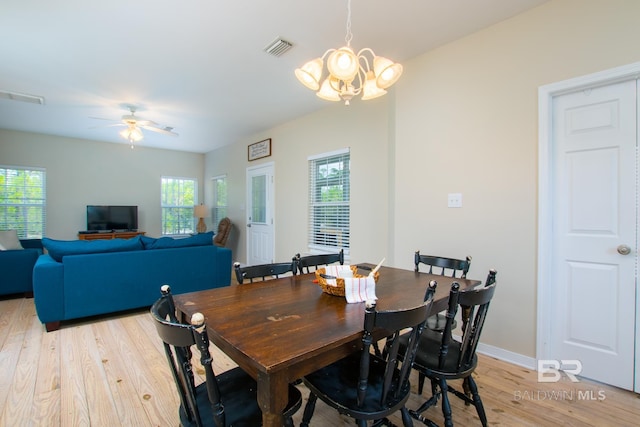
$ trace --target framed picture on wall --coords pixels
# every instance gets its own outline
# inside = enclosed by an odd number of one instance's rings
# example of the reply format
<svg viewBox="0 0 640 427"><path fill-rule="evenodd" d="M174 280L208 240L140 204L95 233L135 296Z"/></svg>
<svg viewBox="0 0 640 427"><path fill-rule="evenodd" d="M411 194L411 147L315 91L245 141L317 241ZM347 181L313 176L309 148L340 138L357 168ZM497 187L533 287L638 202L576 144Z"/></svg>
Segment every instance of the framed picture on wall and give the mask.
<svg viewBox="0 0 640 427"><path fill-rule="evenodd" d="M248 161L252 161L258 159L266 157L271 156L271 138L270 138L248 145Z"/></svg>

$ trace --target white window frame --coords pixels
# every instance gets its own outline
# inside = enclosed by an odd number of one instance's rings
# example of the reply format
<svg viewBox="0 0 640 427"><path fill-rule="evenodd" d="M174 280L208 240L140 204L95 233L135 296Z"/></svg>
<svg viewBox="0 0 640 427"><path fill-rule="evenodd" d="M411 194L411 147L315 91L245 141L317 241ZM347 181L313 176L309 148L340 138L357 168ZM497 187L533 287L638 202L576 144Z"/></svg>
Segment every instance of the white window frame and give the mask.
<svg viewBox="0 0 640 427"><path fill-rule="evenodd" d="M308 245L310 253L334 253L342 249L348 256L350 245L350 152L348 147L338 150L308 157L309 167L309 214ZM326 166L340 162L339 169L343 172L333 177L327 175L321 178L317 172L322 165ZM343 200L321 201L322 194L326 194L327 187L341 187ZM336 215L327 215L331 209L336 210Z"/></svg>
<svg viewBox="0 0 640 427"><path fill-rule="evenodd" d="M177 235L186 235L196 233L196 221L194 217L194 206L198 204L198 183L196 178L183 177L161 176L161 223L162 235L166 236ZM178 194L171 196L173 204L166 202L167 198L165 187L167 180L173 180L178 181L179 187ZM179 218L179 224L182 224L182 228L169 230L167 225L165 212L176 211ZM192 186L193 193L191 197L185 188L186 183Z"/></svg>
<svg viewBox="0 0 640 427"><path fill-rule="evenodd" d="M212 223L215 231L217 230L220 220L228 215L228 186L226 174L212 177L213 187L213 191ZM225 194L221 197L218 192L219 185L223 185L225 189Z"/></svg>
<svg viewBox="0 0 640 427"><path fill-rule="evenodd" d="M46 228L46 169L33 167L11 166L0 165L0 230L16 230L19 238L24 239L41 238L45 236ZM24 173L35 176L33 181L20 183L10 177L15 177L20 173ZM8 199L11 189L22 188L22 196L12 199Z"/></svg>

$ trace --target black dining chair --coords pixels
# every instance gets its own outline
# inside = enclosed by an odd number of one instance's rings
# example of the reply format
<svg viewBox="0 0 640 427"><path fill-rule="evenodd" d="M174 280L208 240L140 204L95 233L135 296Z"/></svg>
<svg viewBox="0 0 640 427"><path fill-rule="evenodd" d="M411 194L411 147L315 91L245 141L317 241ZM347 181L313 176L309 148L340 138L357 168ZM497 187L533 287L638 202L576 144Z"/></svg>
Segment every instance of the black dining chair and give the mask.
<svg viewBox="0 0 640 427"><path fill-rule="evenodd" d="M296 260L294 259L290 262L274 263L240 267L241 266L239 262L234 263L234 270L238 284L243 284L244 280L249 280L250 283L259 278L264 281L270 278L279 278L279 276L290 272L293 276L297 274L297 267Z"/></svg>
<svg viewBox="0 0 640 427"><path fill-rule="evenodd" d="M494 296L496 285L496 271L491 269L483 287L460 290L457 282L453 283L450 292L444 332L440 334L422 334L413 362L413 368L419 373L418 394L422 394L424 379L429 378L431 382L432 396L414 411L410 411L412 417L431 427L437 427L436 423L422 415L428 408L437 404L438 400L442 399L442 411L446 427L453 427L452 412L448 394L452 393L464 401L466 405L474 405L482 426L487 427L487 417L473 375L478 363L476 351L487 314L490 302ZM461 312L462 334L459 341L451 337L452 321L458 310ZM400 357L412 357L413 345L407 337L400 337ZM448 381L462 379L462 391L455 389Z"/></svg>
<svg viewBox="0 0 640 427"><path fill-rule="evenodd" d="M414 253L414 270L419 273L420 263L429 267L427 273L457 278L466 278L471 262L471 256L467 256L465 260L429 255L421 255L419 250ZM427 322L427 328L434 331L439 332L443 331L446 320L444 313L437 313L429 318ZM457 327L456 321L454 319L453 330Z"/></svg>
<svg viewBox="0 0 640 427"><path fill-rule="evenodd" d="M165 285L161 289L161 297L151 306L151 313L158 333L164 344L165 353L180 397L179 413L181 426L260 426L262 422L262 413L257 401L257 385L254 379L238 367L216 375L213 370L208 337L204 317L201 313L195 313L191 319L191 325L178 322L173 300L169 286ZM301 394L296 387L289 386L289 400L283 412L286 426L293 426L292 415L300 408L302 400ZM195 386L191 346L197 347L206 378L202 384Z"/></svg>
<svg viewBox="0 0 640 427"><path fill-rule="evenodd" d="M293 258L297 263L300 274L310 273L314 271L319 267L329 265L337 262L342 266L344 263L344 251L342 248L338 253L324 254L318 254L301 257L299 253L294 256Z"/></svg>
<svg viewBox="0 0 640 427"><path fill-rule="evenodd" d="M400 410L404 426L412 426L412 419L405 404L410 395L409 377L413 358L427 318L430 313L436 284L432 283L427 291L424 304L414 308L396 310L378 311L374 302L367 302L364 317L364 332L362 336L362 350L305 376L303 380L310 392L300 427L308 427L318 398L344 415L354 418L360 427L366 426L368 420L376 421L375 425L389 421L385 418ZM382 329L391 333L387 340L386 357L382 358L371 353L373 334L375 329ZM401 364L397 358L400 342L398 337L410 327L410 332L406 332L405 351L405 361Z"/></svg>

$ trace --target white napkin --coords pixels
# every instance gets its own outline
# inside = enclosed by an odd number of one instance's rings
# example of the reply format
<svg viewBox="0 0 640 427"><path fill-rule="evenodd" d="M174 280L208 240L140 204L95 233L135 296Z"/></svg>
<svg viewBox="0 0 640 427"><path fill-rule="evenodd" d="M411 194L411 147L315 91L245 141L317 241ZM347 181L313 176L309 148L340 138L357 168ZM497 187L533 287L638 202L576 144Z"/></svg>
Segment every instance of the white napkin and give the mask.
<svg viewBox="0 0 640 427"><path fill-rule="evenodd" d="M327 276L340 277L340 278L353 277L353 273L349 265L331 265L325 267L325 273ZM335 279L327 279L327 284L334 287L338 286Z"/></svg>
<svg viewBox="0 0 640 427"><path fill-rule="evenodd" d="M375 293L375 281L373 276L371 275L361 278L344 278L345 286L345 297L348 303L352 303L365 302L371 300L377 300Z"/></svg>
<svg viewBox="0 0 640 427"><path fill-rule="evenodd" d="M345 285L345 297L348 303L352 303L365 302L369 300L377 300L375 293L375 281L373 275L360 278L354 278L352 268L347 265L333 265L325 267L325 275L343 278ZM327 285L337 287L336 279L326 279Z"/></svg>

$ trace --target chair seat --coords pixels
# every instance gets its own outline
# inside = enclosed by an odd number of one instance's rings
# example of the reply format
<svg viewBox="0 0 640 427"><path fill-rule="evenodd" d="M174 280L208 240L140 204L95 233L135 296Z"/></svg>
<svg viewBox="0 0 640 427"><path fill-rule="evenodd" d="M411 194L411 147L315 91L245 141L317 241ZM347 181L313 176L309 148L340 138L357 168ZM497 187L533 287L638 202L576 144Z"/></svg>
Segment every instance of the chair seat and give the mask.
<svg viewBox="0 0 640 427"><path fill-rule="evenodd" d="M383 386L384 371L386 366L386 361L372 355L370 360L369 381L365 401L359 407L356 402L356 397L360 368L360 355L356 353L306 376L303 380L306 386L322 400L342 413L350 412L355 419L379 419L401 408L409 398L410 384L406 382L406 387L395 398L391 397L396 390L390 390L386 405L381 405L380 398Z"/></svg>
<svg viewBox="0 0 640 427"><path fill-rule="evenodd" d="M262 425L262 413L257 402L257 382L240 368L235 368L220 374L216 375L223 401L227 426L242 427L253 427ZM213 425L213 419L212 408L207 394L206 383L202 383L196 387L196 399L204 425ZM302 398L300 391L295 387L289 385L289 402L283 413L285 418L291 417L301 406ZM195 421L190 423L181 405L180 412L181 426L196 426Z"/></svg>
<svg viewBox="0 0 640 427"><path fill-rule="evenodd" d="M454 379L463 377L474 370L477 365L477 355L474 354L470 364L458 370L457 362L460 354L460 344L457 340L452 340L449 346L447 355L443 368L438 369L441 340L441 335L432 331L424 332L419 341L417 353L414 362L414 368L430 376L446 379ZM400 344L401 354L404 354L406 347L408 338L405 334L400 337Z"/></svg>
<svg viewBox="0 0 640 427"><path fill-rule="evenodd" d="M439 332L443 331L446 324L446 315L442 313L439 313L433 316L432 316L427 319L426 327L430 330ZM457 323L455 319L452 322L452 329L455 329L457 327Z"/></svg>

